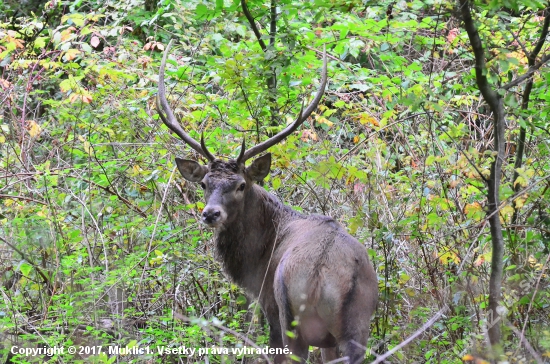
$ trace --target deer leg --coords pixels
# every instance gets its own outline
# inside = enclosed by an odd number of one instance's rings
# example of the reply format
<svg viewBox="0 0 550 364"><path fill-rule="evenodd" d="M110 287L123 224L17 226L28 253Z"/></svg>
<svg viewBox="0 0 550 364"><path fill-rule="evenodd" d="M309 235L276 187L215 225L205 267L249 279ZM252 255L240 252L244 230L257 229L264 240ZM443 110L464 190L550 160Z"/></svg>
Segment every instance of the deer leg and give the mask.
<svg viewBox="0 0 550 364"><path fill-rule="evenodd" d="M283 339L281 329L279 322L275 322L275 324L272 324L268 317L270 329L269 344L270 348L283 348ZM274 364L282 364L286 363L286 356L283 354L276 354L274 358Z"/></svg>
<svg viewBox="0 0 550 364"><path fill-rule="evenodd" d="M291 354L292 355L301 359L300 362L305 363L308 357L309 346L299 337L291 340L286 333L286 325L281 329L286 334L281 334L281 330L279 325L276 325L277 328L274 330L272 325L270 325L270 347L275 348L288 348ZM274 364L286 364L297 363L283 354L276 354L274 358Z"/></svg>
<svg viewBox="0 0 550 364"><path fill-rule="evenodd" d="M299 335L291 340L290 341L290 350L292 354L291 355L295 357L300 358L300 363L306 363L307 359L308 359L309 349L309 345L307 345ZM297 361L292 360L291 363L295 363Z"/></svg>
<svg viewBox="0 0 550 364"><path fill-rule="evenodd" d="M283 334L282 337L284 346L290 349L290 354L294 357L300 358L300 363L305 363L308 358L309 350L309 345L305 343L299 329L299 327L294 329L292 327L292 316L287 305L286 310L280 307L279 315L280 317L280 324L281 330ZM288 334L288 332L292 332L294 334L291 338ZM295 360L289 360L288 363L295 363Z"/></svg>
<svg viewBox="0 0 550 364"><path fill-rule="evenodd" d="M343 346L344 350L344 354L349 358L347 363L352 364L359 364L363 362L365 356L366 348L358 342L354 340L350 340L345 342Z"/></svg>
<svg viewBox="0 0 550 364"><path fill-rule="evenodd" d="M329 362L338 358L337 347L331 347L329 348L322 348L321 351L321 355L323 363L325 363Z"/></svg>
<svg viewBox="0 0 550 364"><path fill-rule="evenodd" d="M284 347L289 349L292 355L300 357L303 364L307 358L309 346L296 340L300 339L297 337L291 340L287 333L292 331L292 326L293 316L288 298L288 293L284 278L284 270L285 260L283 257L276 270L274 280L274 294L278 309L279 326ZM293 359L287 358L289 359L281 362L282 363L293 363ZM287 357L283 355L286 360Z"/></svg>

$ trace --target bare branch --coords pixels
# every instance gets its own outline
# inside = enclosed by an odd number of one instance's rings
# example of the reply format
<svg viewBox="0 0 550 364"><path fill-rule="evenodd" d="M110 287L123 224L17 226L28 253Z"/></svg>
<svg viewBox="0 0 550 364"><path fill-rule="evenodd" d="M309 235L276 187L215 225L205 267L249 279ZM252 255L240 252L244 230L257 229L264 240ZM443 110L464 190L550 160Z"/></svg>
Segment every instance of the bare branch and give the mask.
<svg viewBox="0 0 550 364"><path fill-rule="evenodd" d="M543 46L546 41L550 24L550 8L545 9L545 18L538 41L537 42L531 53L526 53L529 67L534 67L536 59ZM520 129L520 133L518 137L514 167L514 173L512 179L513 184L519 176L518 170L521 168L523 161L523 156L525 148L525 142L527 133L526 128L522 126ZM528 109L530 96L533 84L533 79L529 78L524 88L522 99L521 107L524 111ZM517 224L517 220L519 215L519 209L514 203L514 212L512 218L513 224ZM520 188L519 183L516 187L514 184L514 190L516 194Z"/></svg>
<svg viewBox="0 0 550 364"><path fill-rule="evenodd" d="M259 43L261 47L264 52L268 49L263 39L259 30L256 25L255 21L250 12L246 3L246 0L241 0L241 4L243 11L244 14L249 22L252 29L257 38Z"/></svg>
<svg viewBox="0 0 550 364"><path fill-rule="evenodd" d="M533 65L545 42L546 42L546 38L548 34L550 23L550 7L548 7L545 11L545 17L541 32L541 34L538 41L533 50L529 55L528 58L530 62L530 65Z"/></svg>
<svg viewBox="0 0 550 364"><path fill-rule="evenodd" d="M376 364L384 362L386 359L409 344L417 337L424 332L436 322L441 318L448 309L448 306L445 306L437 312L430 320L426 322L423 326L402 342L384 354L380 356L378 356L376 360L370 364Z"/></svg>
<svg viewBox="0 0 550 364"><path fill-rule="evenodd" d="M520 76L511 82L501 87L500 89L505 90L507 90L520 84L524 81L532 77L533 74L550 60L550 53L549 53L542 57L540 62L529 68L527 72L521 76Z"/></svg>
<svg viewBox="0 0 550 364"><path fill-rule="evenodd" d="M20 250L17 247L10 243L5 239L1 237L0 236L0 241L9 246L10 248L16 252L31 265L35 268L37 272L41 277L43 279L43 283L50 287L50 281L40 268L40 266L35 263L32 259Z"/></svg>
<svg viewBox="0 0 550 364"><path fill-rule="evenodd" d="M534 349L524 336L523 333L518 330L514 325L509 322L506 322L507 327L513 331L523 345L531 355L535 361L539 364L545 363L541 357Z"/></svg>
<svg viewBox="0 0 550 364"><path fill-rule="evenodd" d="M501 87L501 89L506 90L518 85L526 79L530 79L533 74L547 62L550 60L550 53L544 55L539 63L535 63L537 57L546 41L546 38L548 34L550 25L550 7L545 10L545 17L540 36L535 46L532 51L527 55L529 67L528 71L523 75L517 78L505 86Z"/></svg>

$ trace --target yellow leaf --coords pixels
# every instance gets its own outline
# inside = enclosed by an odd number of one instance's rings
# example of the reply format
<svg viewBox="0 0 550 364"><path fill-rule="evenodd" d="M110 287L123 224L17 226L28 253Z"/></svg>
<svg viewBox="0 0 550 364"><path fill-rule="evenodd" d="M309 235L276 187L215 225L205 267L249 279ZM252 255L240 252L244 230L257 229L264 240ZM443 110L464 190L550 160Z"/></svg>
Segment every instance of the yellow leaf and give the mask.
<svg viewBox="0 0 550 364"><path fill-rule="evenodd" d="M328 126L330 128L334 123L325 118L321 116L318 116L316 121L320 124L324 124Z"/></svg>
<svg viewBox="0 0 550 364"><path fill-rule="evenodd" d="M513 207L511 205L507 205L500 209L500 216L503 223L506 221L508 221L512 218L514 211Z"/></svg>
<svg viewBox="0 0 550 364"><path fill-rule="evenodd" d="M473 218L480 218L480 212L482 212L482 208L480 204L481 203L475 202L471 204L466 204L464 208L464 211L468 217Z"/></svg>
<svg viewBox="0 0 550 364"><path fill-rule="evenodd" d="M51 69L55 69L59 67L60 63L61 62L53 62L46 60L42 60L39 62L41 66L43 66L46 70Z"/></svg>
<svg viewBox="0 0 550 364"><path fill-rule="evenodd" d="M407 287L404 289L407 295L411 297L413 297L416 295L416 291L413 288Z"/></svg>
<svg viewBox="0 0 550 364"><path fill-rule="evenodd" d="M66 61L71 61L76 58L77 55L80 54L80 51L76 49L70 49L65 53L64 57Z"/></svg>
<svg viewBox="0 0 550 364"><path fill-rule="evenodd" d="M20 49L24 49L24 41L15 37L16 33L12 31L8 31L8 36L4 37L3 41L7 43L7 49L10 50Z"/></svg>
<svg viewBox="0 0 550 364"><path fill-rule="evenodd" d="M509 58L516 58L520 64L524 64L524 65L528 63L528 61L524 54L521 52L511 52L506 54L506 56Z"/></svg>
<svg viewBox="0 0 550 364"><path fill-rule="evenodd" d="M357 144L359 142L359 138L356 134L356 136L354 136L353 141L354 144Z"/></svg>
<svg viewBox="0 0 550 364"><path fill-rule="evenodd" d="M15 201L12 199L6 199L4 200L4 204L7 208L8 207L14 204Z"/></svg>
<svg viewBox="0 0 550 364"><path fill-rule="evenodd" d="M369 124L374 126L378 126L380 125L377 119L372 116L366 113L362 113L359 117L359 122L363 125Z"/></svg>
<svg viewBox="0 0 550 364"><path fill-rule="evenodd" d="M456 264L460 263L460 259L457 255L457 254L450 250L447 250L446 252L439 256L439 259L442 264L450 264L448 263L453 262Z"/></svg>
<svg viewBox="0 0 550 364"><path fill-rule="evenodd" d="M315 132L310 129L305 129L302 131L301 140L305 142L309 140L316 141L317 141L317 136Z"/></svg>
<svg viewBox="0 0 550 364"><path fill-rule="evenodd" d="M74 27L69 27L61 32L61 41L65 41L70 39L72 35L72 32L77 29Z"/></svg>
<svg viewBox="0 0 550 364"><path fill-rule="evenodd" d="M519 175L515 181L514 183L514 187L519 184L522 187L526 187L528 184L528 182L523 176Z"/></svg>
<svg viewBox="0 0 550 364"><path fill-rule="evenodd" d="M27 121L28 125L28 131L31 136L31 137L35 138L41 133L42 129L34 120L29 120Z"/></svg>
<svg viewBox="0 0 550 364"><path fill-rule="evenodd" d="M85 142L84 140L83 147L85 151L88 155L92 155L92 151L90 142L86 141Z"/></svg>
<svg viewBox="0 0 550 364"><path fill-rule="evenodd" d="M523 207L525 202L527 198L527 196L524 196L520 197L515 200L514 201L516 209L519 209Z"/></svg>
<svg viewBox="0 0 550 364"><path fill-rule="evenodd" d="M480 266L481 265L485 262L489 262L491 260L492 254L491 252L487 252L487 253L482 254L475 260L474 265L476 267Z"/></svg>

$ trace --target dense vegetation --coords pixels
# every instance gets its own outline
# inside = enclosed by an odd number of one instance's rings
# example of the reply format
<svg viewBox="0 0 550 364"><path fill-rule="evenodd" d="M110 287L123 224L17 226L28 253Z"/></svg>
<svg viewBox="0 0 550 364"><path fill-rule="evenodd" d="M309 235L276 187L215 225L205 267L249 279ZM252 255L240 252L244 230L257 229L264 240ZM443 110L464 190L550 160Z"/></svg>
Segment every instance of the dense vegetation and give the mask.
<svg viewBox="0 0 550 364"><path fill-rule="evenodd" d="M175 170L174 157L199 158L161 123L155 110L159 63L165 46L172 37L176 42L168 62L167 79L170 101L184 128L197 140L203 131L208 148L219 156L235 157L244 136L249 145L264 139L293 119L317 88L324 46L329 56L329 86L320 107L288 141L271 148L275 163L264 187L301 212L331 214L366 246L379 276L380 303L372 324L367 363L393 349L391 363L540 362L550 358L550 280L547 273L550 256L550 84L548 32L550 3L537 0L475 1L425 0L368 2L352 0L224 0L93 1L0 1L0 359L20 363L45 361L45 355L14 354L12 348L85 346L89 352L55 354L50 362L184 362L235 363L234 354L182 355L158 353L157 348L266 347L268 329L254 302L224 277L212 254L211 233L197 221L203 205L202 190L184 181ZM107 354L108 345L128 349L131 353ZM260 354L238 356L250 362ZM147 347L156 350L152 353L134 350ZM103 345L101 354L91 349Z"/></svg>

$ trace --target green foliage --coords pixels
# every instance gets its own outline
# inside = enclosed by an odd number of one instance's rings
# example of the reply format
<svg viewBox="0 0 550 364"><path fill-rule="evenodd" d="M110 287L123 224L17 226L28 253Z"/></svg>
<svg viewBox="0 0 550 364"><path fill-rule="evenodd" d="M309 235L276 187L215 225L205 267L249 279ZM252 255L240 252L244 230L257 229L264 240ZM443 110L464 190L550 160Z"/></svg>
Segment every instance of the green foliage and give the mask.
<svg viewBox="0 0 550 364"><path fill-rule="evenodd" d="M203 131L208 148L223 157L234 157L244 136L249 145L286 126L317 88L323 45L329 54L330 87L320 107L297 133L272 149L274 170L265 187L298 210L332 215L364 243L378 272L381 302L373 322L369 346L377 354L393 348L425 324L445 303L450 309L413 344L397 351L394 362L458 363L466 356L483 354L488 274L491 256L486 219L486 183L493 157L490 115L476 87L469 42L451 2L420 1L364 3L357 1L278 1L277 40L263 51L236 1L163 1L152 11L130 1L117 2L81 1L40 5L39 10L12 17L16 8L11 2L0 2L0 55L0 227L0 359L7 356L10 347L96 346L186 348L243 347L246 337L260 347L267 346L267 328L251 301L222 275L212 255L211 234L196 221L203 207L202 192L179 178L173 162L175 156L191 155L189 148L174 140L158 118L154 106L161 52L170 37L178 39L166 69L169 99L184 128L197 140ZM508 153L502 182L500 216L506 230L506 271L502 302L508 311L504 328L506 361L515 362L531 357L510 327L528 327L524 336L540 354L550 353L548 270L550 239L548 68L536 72L528 108L521 108L523 83L506 91ZM547 3L532 1L476 2L476 21L487 47L487 75L495 88L506 84L525 73L528 67L524 50L537 42L543 22L540 11ZM172 362L177 355L156 352L109 356L103 351L53 356L58 362ZM269 44L270 2L248 0L249 7ZM519 128L526 128L529 143L522 167L513 169ZM209 363L233 362L234 356L208 355ZM44 357L15 355L14 362L41 362ZM275 74L277 90L270 89L266 80Z"/></svg>

